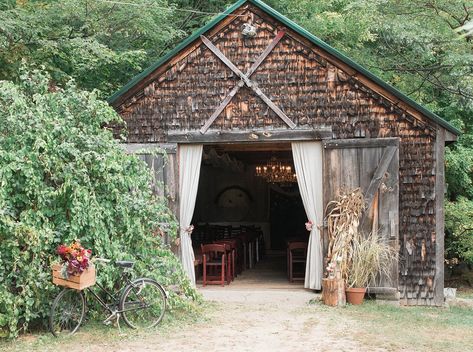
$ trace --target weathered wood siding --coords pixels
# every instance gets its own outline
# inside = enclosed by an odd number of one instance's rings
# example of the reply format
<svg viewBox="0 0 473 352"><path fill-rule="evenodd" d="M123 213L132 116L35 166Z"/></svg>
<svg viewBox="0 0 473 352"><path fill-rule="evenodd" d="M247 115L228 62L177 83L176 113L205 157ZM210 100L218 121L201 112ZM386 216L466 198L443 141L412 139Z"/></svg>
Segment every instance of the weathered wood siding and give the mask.
<svg viewBox="0 0 473 352"><path fill-rule="evenodd" d="M147 164L152 172L152 181L151 188L155 194L161 197L165 197L170 210L178 217L179 203L178 182L179 184L178 171L177 144L125 144L124 149L128 152L136 155ZM170 244L170 236L166 234L165 239L165 243ZM167 230L165 227L163 230Z"/></svg>
<svg viewBox="0 0 473 352"><path fill-rule="evenodd" d="M252 76L264 93L296 123L296 129L331 127L334 139L400 137L399 162L399 224L401 260L399 266L399 287L404 304L433 304L436 263L436 202L435 191L436 165L435 144L437 127L423 116L406 108L405 104L394 101L390 95L306 40L263 13L257 8L249 5L237 10L238 17L229 17L205 34L241 71L246 71L276 35L278 29L286 29L286 35ZM166 142L168 131L198 131L240 79L198 40L167 64L158 69L116 104L116 108L127 123L128 141L132 143ZM244 86L212 125L210 131L239 131L271 129L287 129L287 125L253 92ZM255 38L242 39L240 26L251 19L257 25L258 33Z"/></svg>
<svg viewBox="0 0 473 352"><path fill-rule="evenodd" d="M399 140L395 138L372 138L368 139L356 139L324 140L324 180L331 180L324 183L324 206L337 197L342 189L362 188L367 207L361 219L360 225L365 234L377 232L384 243L391 245L394 250L399 249L399 145ZM382 275L379 282L372 284L369 288L370 293L376 293L378 298L393 300L399 300L399 262L393 262L391 267L389 276ZM328 244L325 239L324 248L326 253Z"/></svg>

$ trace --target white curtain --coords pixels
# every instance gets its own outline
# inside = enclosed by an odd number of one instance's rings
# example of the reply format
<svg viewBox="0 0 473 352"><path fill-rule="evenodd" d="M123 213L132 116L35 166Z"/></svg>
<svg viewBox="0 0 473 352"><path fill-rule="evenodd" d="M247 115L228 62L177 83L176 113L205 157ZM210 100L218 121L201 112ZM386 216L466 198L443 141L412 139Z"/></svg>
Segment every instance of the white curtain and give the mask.
<svg viewBox="0 0 473 352"><path fill-rule="evenodd" d="M323 273L323 258L320 228L323 222L323 194L322 171L323 163L321 142L294 142L292 146L293 157L297 176L298 184L304 206L308 219L314 223L309 238L306 267L304 288L317 289L321 289L321 285Z"/></svg>
<svg viewBox="0 0 473 352"><path fill-rule="evenodd" d="M191 223L194 211L198 187L203 147L202 145L179 145L179 173L180 215L179 219L180 223L181 253L181 259L184 270L186 271L192 284L195 285L194 253L190 234L187 230Z"/></svg>

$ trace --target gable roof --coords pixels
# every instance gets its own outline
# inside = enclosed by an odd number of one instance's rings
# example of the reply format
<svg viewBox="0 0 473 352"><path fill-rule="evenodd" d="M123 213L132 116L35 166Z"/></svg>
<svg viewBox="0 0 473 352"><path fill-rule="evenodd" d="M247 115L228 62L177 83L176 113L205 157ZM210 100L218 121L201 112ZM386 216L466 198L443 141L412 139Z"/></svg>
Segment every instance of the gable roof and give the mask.
<svg viewBox="0 0 473 352"><path fill-rule="evenodd" d="M357 71L398 98L399 99L439 125L456 135L461 134L461 131L439 116L422 106L394 87L381 79L337 50L289 19L278 12L260 0L239 0L207 24L195 32L190 36L179 44L172 50L158 60L142 72L134 77L124 86L112 95L108 100L109 104L113 105L119 98L159 67L177 54L209 30L218 24L230 14L246 3L250 3L256 6L285 25L317 46L321 48L353 69Z"/></svg>

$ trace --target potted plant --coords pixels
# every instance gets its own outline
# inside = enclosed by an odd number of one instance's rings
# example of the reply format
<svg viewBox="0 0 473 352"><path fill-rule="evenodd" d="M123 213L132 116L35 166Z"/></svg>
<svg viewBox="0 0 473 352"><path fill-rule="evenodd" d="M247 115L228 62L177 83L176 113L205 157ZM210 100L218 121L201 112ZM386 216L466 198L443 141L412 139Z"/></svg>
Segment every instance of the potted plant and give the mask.
<svg viewBox="0 0 473 352"><path fill-rule="evenodd" d="M355 305L362 303L365 295L366 289L370 284L374 284L382 276L390 278L391 272L390 270L393 262L397 260L398 256L397 251L379 237L378 233L374 232L366 236L361 235L353 237L351 244L351 261L348 267L346 297L348 302Z"/></svg>

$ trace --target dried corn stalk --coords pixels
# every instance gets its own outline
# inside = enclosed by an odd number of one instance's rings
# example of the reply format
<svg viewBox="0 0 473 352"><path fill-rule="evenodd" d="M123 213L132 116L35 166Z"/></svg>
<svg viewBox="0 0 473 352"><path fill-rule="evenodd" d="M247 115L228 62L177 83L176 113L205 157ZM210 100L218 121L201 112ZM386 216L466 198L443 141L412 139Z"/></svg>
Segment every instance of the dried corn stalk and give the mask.
<svg viewBox="0 0 473 352"><path fill-rule="evenodd" d="M361 236L358 229L361 215L365 207L365 201L360 187L352 190L341 190L336 200L329 202L326 209L327 218L329 243L328 248L328 262L336 264L339 268L343 279L347 280L349 266L352 260L353 250L352 244L354 240L358 240Z"/></svg>

